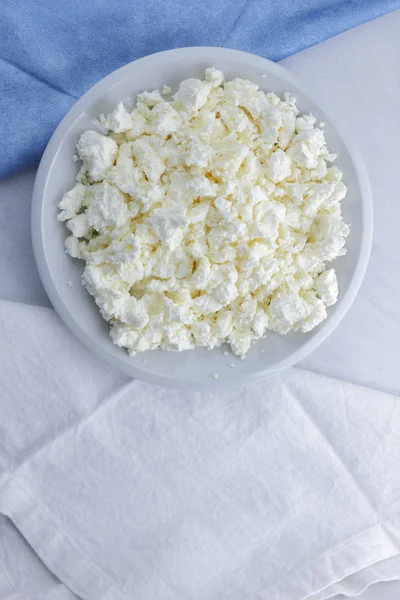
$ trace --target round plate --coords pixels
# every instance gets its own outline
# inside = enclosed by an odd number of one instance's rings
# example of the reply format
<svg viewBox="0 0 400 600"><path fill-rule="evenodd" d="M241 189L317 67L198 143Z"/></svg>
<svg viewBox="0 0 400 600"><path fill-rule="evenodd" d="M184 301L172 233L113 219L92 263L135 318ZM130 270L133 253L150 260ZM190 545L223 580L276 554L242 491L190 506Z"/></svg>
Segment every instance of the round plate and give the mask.
<svg viewBox="0 0 400 600"><path fill-rule="evenodd" d="M109 75L88 91L72 108L55 131L41 160L34 188L32 211L32 232L35 257L43 284L54 307L65 323L81 341L105 360L132 376L163 386L203 390L218 389L243 385L295 364L315 349L336 327L352 303L359 288L367 265L372 237L372 208L368 180L361 160L323 111L315 104L290 72L269 60L244 52L216 47L196 47L172 50L151 55L130 63ZM340 156L336 163L342 171L348 194L342 205L344 219L352 228L346 244L348 254L334 261L340 292L337 304L328 309L328 318L319 326L307 334L297 332L282 336L271 332L252 346L245 361L225 354L226 346L210 351L200 348L179 353L156 350L133 356L114 345L109 335L109 326L101 317L93 300L81 284L84 262L69 257L64 250L64 241L67 235L66 227L57 221L57 205L64 193L73 187L79 165L72 160L80 133L93 128L92 120L112 110L119 101L145 90L161 88L163 84L169 85L174 91L182 80L189 77L202 77L207 66L215 66L223 71L227 79L238 77L249 79L266 91L272 91L279 95L288 90L295 96L300 112L310 112L326 123L325 130L329 149Z"/></svg>

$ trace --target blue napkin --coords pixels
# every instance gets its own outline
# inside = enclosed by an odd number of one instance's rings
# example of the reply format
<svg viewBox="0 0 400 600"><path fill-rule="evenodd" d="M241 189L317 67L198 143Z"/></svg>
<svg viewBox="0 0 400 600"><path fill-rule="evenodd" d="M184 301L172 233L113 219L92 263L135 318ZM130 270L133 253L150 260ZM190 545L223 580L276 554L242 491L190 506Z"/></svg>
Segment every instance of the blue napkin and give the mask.
<svg viewBox="0 0 400 600"><path fill-rule="evenodd" d="M86 90L105 75L128 62L150 53L176 47L203 45L225 46L249 51L274 60L279 60L364 22L400 7L400 0L35 0L0 0L0 130L2 145L0 157L0 177L37 163L51 134L65 113Z"/></svg>

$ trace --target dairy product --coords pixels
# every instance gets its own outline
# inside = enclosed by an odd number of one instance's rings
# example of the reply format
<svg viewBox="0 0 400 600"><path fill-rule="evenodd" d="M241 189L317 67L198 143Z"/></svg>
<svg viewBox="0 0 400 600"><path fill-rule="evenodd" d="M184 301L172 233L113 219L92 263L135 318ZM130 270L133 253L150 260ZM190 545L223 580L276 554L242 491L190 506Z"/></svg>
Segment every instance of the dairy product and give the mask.
<svg viewBox="0 0 400 600"><path fill-rule="evenodd" d="M325 308L335 303L339 294L336 273L325 264L345 252L344 245L349 229L342 219L340 204L347 194L340 170L331 164L336 157L327 150L324 133L312 115L299 115L294 97L286 93L283 98L261 91L255 83L240 79L224 82L224 73L209 67L203 80L189 79L182 81L174 95L169 87L139 94L134 109L129 111L121 101L111 113L100 117L102 132L86 131L81 135L76 149L83 164L75 187L64 195L59 205L59 221L65 221L71 234L66 241L66 251L73 257L86 261L82 280L106 320L110 322L113 342L133 353L156 348L179 351L201 346L212 349L228 341L234 354L244 358L252 342L270 330L283 334L293 331L308 332L328 316Z"/></svg>

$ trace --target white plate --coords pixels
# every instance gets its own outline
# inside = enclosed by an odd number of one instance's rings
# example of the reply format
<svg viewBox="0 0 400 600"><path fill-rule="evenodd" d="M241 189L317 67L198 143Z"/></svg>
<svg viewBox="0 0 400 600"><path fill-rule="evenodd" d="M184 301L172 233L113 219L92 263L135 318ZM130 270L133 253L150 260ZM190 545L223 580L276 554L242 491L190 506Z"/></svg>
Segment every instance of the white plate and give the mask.
<svg viewBox="0 0 400 600"><path fill-rule="evenodd" d="M66 324L82 342L108 362L132 376L156 384L169 387L206 390L240 386L295 364L315 349L336 327L353 301L359 288L367 265L372 237L372 207L368 180L361 160L325 114L310 98L292 74L282 67L261 57L234 50L214 47L198 47L172 50L151 55L131 63L112 73L87 92L68 113L54 133L41 160L35 183L32 210L32 231L34 252L42 282L53 305ZM57 222L57 205L63 194L73 186L78 167L72 160L77 140L82 132L93 127L92 120L112 110L117 102L145 90L159 88L168 83L174 91L179 82L188 77L202 77L207 66L215 66L223 71L228 79L239 77L250 79L266 91L272 91L279 95L287 90L295 95L301 112L311 112L326 124L325 130L329 149L340 155L336 163L343 172L349 195L342 203L344 220L351 225L351 232L347 240L347 255L334 261L340 288L339 300L335 306L328 309L328 318L318 327L306 334L298 332L283 336L270 332L261 340L254 344L244 361L223 354L225 347L210 351L199 349L177 353L157 350L131 357L123 350L114 345L109 335L109 326L101 317L93 300L81 284L82 262L67 256L64 250L64 242L67 232L65 226ZM213 373L218 373L218 379L213 378ZM228 367L233 362L236 368ZM73 282L69 288L67 281Z"/></svg>

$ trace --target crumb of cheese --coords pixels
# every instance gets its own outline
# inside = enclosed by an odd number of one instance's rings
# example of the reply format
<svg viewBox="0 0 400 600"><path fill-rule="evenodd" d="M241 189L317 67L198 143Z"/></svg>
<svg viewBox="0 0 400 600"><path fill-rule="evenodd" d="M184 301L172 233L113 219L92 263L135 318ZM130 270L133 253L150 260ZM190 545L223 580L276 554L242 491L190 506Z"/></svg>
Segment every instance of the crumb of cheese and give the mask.
<svg viewBox="0 0 400 600"><path fill-rule="evenodd" d="M340 204L347 192L340 171L331 164L335 157L328 152L323 131L312 115L300 115L294 98L288 93L283 98L261 91L255 83L240 79L226 82L222 71L208 67L204 79L183 80L173 96L169 87L139 94L134 109L129 112L121 101L110 114L99 117L105 134L87 130L81 136L76 147L82 166L76 186L65 194L59 205L59 221L65 221L71 234L66 241L66 251L73 257L85 260L83 282L111 327L112 341L132 353L158 348L180 351L200 346L210 349L228 341L234 354L244 358L252 342L271 330L283 334L298 330L307 332L327 317L326 307L337 302L338 286L335 271L324 264L345 253L344 244L350 228L342 220Z"/></svg>

